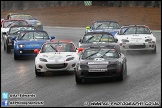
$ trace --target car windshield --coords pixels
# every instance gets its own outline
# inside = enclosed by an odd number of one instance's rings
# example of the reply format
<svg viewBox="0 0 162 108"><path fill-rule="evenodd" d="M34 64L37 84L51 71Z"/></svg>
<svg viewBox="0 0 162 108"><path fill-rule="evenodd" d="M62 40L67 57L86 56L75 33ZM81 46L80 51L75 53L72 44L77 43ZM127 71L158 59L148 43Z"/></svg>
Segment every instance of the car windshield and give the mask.
<svg viewBox="0 0 162 108"><path fill-rule="evenodd" d="M18 40L25 40L38 39L43 39L48 40L49 38L48 34L45 32L37 31L31 32L33 31L27 32L28 31L25 32L24 30L24 34L20 37L18 37Z"/></svg>
<svg viewBox="0 0 162 108"><path fill-rule="evenodd" d="M12 15L11 14L10 19L17 19L30 20L34 20L34 18L30 15Z"/></svg>
<svg viewBox="0 0 162 108"><path fill-rule="evenodd" d="M93 34L91 35L85 35L83 38L83 43L106 43L115 42L114 39L114 37L108 34Z"/></svg>
<svg viewBox="0 0 162 108"><path fill-rule="evenodd" d="M75 52L75 48L73 44L71 43L64 43L60 42L58 43L54 43L44 44L43 48L42 46L42 51L43 53L48 52Z"/></svg>
<svg viewBox="0 0 162 108"><path fill-rule="evenodd" d="M82 59L89 59L102 58L106 59L111 58L119 58L118 52L116 50L112 49L89 49L85 50L83 54Z"/></svg>
<svg viewBox="0 0 162 108"><path fill-rule="evenodd" d="M123 28L120 30L120 34L124 35L135 34L151 34L150 30L146 27L140 26L136 26L138 27L129 27Z"/></svg>
<svg viewBox="0 0 162 108"><path fill-rule="evenodd" d="M94 22L94 24L92 26L93 29L120 29L120 27L118 23L114 22Z"/></svg>
<svg viewBox="0 0 162 108"><path fill-rule="evenodd" d="M22 31L27 30L36 30L35 27L11 27L9 31L9 34L12 35L18 35L19 31L21 31L24 30Z"/></svg>
<svg viewBox="0 0 162 108"><path fill-rule="evenodd" d="M29 24L25 21L19 20L15 21L17 20L13 21L6 21L4 22L4 26L2 27L7 28L8 28L15 25L21 25L19 26L23 25L27 25Z"/></svg>

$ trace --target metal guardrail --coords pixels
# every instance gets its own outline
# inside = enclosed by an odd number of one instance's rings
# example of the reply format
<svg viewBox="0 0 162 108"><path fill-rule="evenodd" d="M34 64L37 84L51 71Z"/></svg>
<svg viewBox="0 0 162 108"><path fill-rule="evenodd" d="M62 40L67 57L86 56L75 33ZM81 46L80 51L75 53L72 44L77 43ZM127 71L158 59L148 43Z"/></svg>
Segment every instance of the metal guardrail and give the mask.
<svg viewBox="0 0 162 108"><path fill-rule="evenodd" d="M84 1L84 6L92 6L92 1Z"/></svg>
<svg viewBox="0 0 162 108"><path fill-rule="evenodd" d="M50 28L57 28L70 29L85 29L87 28L79 27L67 27L55 26L45 26L43 27ZM161 32L161 30L150 30L153 32Z"/></svg>

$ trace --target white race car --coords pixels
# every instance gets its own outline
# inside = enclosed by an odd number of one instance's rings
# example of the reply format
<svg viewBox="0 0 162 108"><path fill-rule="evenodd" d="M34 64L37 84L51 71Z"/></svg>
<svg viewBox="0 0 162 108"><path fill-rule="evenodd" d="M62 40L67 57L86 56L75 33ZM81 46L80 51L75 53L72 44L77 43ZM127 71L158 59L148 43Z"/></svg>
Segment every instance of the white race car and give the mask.
<svg viewBox="0 0 162 108"><path fill-rule="evenodd" d="M122 26L119 32L116 33L114 37L118 39L118 43L122 51L123 50L150 50L154 53L156 53L156 39L150 30L148 26L142 25L132 25L128 26Z"/></svg>
<svg viewBox="0 0 162 108"><path fill-rule="evenodd" d="M49 71L75 71L76 64L79 60L79 56L74 43L71 41L65 40L59 41L53 40L55 41L47 42L41 46L42 47L40 51L37 49L34 50L34 52L38 54L35 59L35 72L36 76L40 76L41 74L46 72Z"/></svg>
<svg viewBox="0 0 162 108"><path fill-rule="evenodd" d="M18 19L10 20L5 20L7 19L2 20L1 18L1 33L2 41L4 39L4 35L6 35L9 30L11 26L18 25L26 25L24 26L29 25L27 21Z"/></svg>

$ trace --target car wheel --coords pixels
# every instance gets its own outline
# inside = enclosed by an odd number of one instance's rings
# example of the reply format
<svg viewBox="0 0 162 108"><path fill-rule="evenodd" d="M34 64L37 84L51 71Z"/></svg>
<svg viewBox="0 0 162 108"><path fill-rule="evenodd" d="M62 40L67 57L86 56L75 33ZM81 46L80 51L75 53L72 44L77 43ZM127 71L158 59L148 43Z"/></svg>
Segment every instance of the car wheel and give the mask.
<svg viewBox="0 0 162 108"><path fill-rule="evenodd" d="M82 83L82 79L80 79L77 75L75 71L75 80L77 84L81 84Z"/></svg>
<svg viewBox="0 0 162 108"><path fill-rule="evenodd" d="M36 68L36 65L35 67L35 75L37 76L41 76L41 72L38 72Z"/></svg>
<svg viewBox="0 0 162 108"><path fill-rule="evenodd" d="M11 52L11 50L7 44L6 46L6 52L9 53Z"/></svg>
<svg viewBox="0 0 162 108"><path fill-rule="evenodd" d="M6 47L4 42L4 50L6 50Z"/></svg>
<svg viewBox="0 0 162 108"><path fill-rule="evenodd" d="M156 45L153 51L152 49L152 53L156 53Z"/></svg>
<svg viewBox="0 0 162 108"><path fill-rule="evenodd" d="M119 77L119 81L123 81L125 79L126 75L126 71L122 66L122 72Z"/></svg>
<svg viewBox="0 0 162 108"><path fill-rule="evenodd" d="M14 60L18 60L19 59L17 55L14 53Z"/></svg>

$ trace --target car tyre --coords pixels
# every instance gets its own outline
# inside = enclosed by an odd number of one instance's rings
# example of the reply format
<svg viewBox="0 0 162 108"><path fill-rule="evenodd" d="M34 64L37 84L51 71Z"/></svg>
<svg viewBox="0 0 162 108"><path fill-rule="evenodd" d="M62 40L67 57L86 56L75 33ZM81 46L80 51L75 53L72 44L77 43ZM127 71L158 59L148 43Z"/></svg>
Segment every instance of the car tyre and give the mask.
<svg viewBox="0 0 162 108"><path fill-rule="evenodd" d="M17 55L14 53L14 60L18 60L19 59Z"/></svg>
<svg viewBox="0 0 162 108"><path fill-rule="evenodd" d="M156 45L153 51L152 49L152 53L156 53Z"/></svg>
<svg viewBox="0 0 162 108"><path fill-rule="evenodd" d="M4 50L6 50L6 47L4 42Z"/></svg>
<svg viewBox="0 0 162 108"><path fill-rule="evenodd" d="M127 68L126 70L127 67L125 65L125 70L122 66L122 72L119 77L119 81L123 81L125 79L126 75Z"/></svg>
<svg viewBox="0 0 162 108"><path fill-rule="evenodd" d="M38 72L36 68L36 65L35 67L35 75L37 76L41 76L41 72Z"/></svg>
<svg viewBox="0 0 162 108"><path fill-rule="evenodd" d="M76 84L81 84L82 83L82 79L79 78L75 72L75 78Z"/></svg>
<svg viewBox="0 0 162 108"><path fill-rule="evenodd" d="M6 52L9 53L11 52L11 50L7 44L6 46Z"/></svg>

